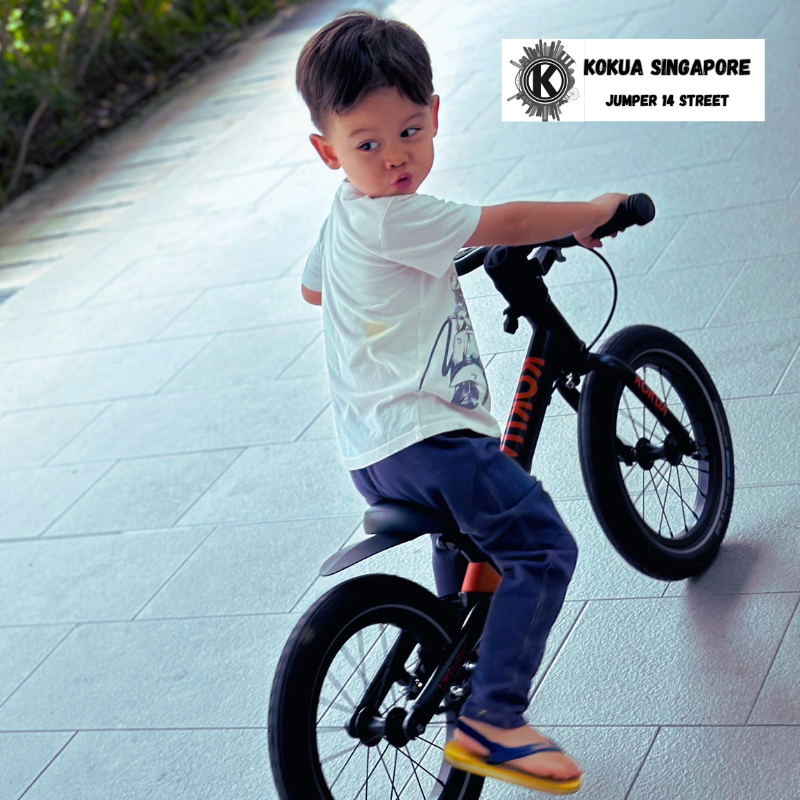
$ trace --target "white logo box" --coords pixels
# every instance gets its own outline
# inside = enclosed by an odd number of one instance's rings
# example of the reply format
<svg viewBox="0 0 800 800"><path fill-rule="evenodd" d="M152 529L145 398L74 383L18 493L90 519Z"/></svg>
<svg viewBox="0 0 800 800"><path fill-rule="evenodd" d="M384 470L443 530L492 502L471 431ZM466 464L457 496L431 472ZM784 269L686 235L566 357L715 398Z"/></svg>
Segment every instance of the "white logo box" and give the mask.
<svg viewBox="0 0 800 800"><path fill-rule="evenodd" d="M502 39L503 121L657 121L765 121L765 47L763 39L656 39L590 40L543 39Z"/></svg>

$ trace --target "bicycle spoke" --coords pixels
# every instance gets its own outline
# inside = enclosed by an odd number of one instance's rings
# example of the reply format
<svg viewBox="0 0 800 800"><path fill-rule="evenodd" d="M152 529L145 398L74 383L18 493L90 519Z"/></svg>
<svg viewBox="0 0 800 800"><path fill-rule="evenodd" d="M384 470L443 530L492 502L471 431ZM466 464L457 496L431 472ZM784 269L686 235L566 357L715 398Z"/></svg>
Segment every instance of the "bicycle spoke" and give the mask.
<svg viewBox="0 0 800 800"><path fill-rule="evenodd" d="M704 498L708 495L702 491L698 483L693 476L690 471L687 471L688 476L690 477L698 491L698 494ZM681 465L687 470L696 469L683 463ZM700 474L709 475L708 471L698 470L697 470Z"/></svg>
<svg viewBox="0 0 800 800"><path fill-rule="evenodd" d="M394 784L394 780L393 776L389 771L382 754L378 751L380 761L383 766L387 776L390 781L390 787L391 791L389 800L392 800L392 796L396 794L399 799L399 795L396 790Z"/></svg>
<svg viewBox="0 0 800 800"><path fill-rule="evenodd" d="M656 495L662 508L662 515L660 520L658 533L661 535L661 525L662 521L666 521L667 527L672 538L674 538L674 534L669 523L669 518L666 513L666 504L668 495L669 487L670 486L668 477L665 477L658 468L654 464L654 468L662 478L662 482L666 481L667 486L665 489L665 498L663 503L656 487Z"/></svg>
<svg viewBox="0 0 800 800"><path fill-rule="evenodd" d="M342 756L347 753L352 753L361 743L359 740L353 747L349 746L325 758L320 760L320 766Z"/></svg>
<svg viewBox="0 0 800 800"><path fill-rule="evenodd" d="M627 395L623 389L622 395L627 411L633 427L634 433L634 438L638 439L638 431L635 420L628 401Z"/></svg>
<svg viewBox="0 0 800 800"><path fill-rule="evenodd" d="M351 754L332 783L330 785L330 789L332 790L334 786L343 773L352 758L355 753L362 744L359 740L356 744Z"/></svg>
<svg viewBox="0 0 800 800"><path fill-rule="evenodd" d="M317 721L317 725L323 719L330 709L332 705L337 699L355 674L357 674L363 663L384 633L389 625L384 625L376 640L366 652L363 659L359 662L355 662L346 645L340 651L354 667L354 670L342 685L342 687ZM336 680L332 673L329 673L327 678L336 684ZM353 703L353 709L358 704Z"/></svg>
<svg viewBox="0 0 800 800"><path fill-rule="evenodd" d="M398 749L398 752L403 755L411 762L412 768L422 795L424 798L425 795L419 780L418 774L416 770L417 767L434 779L438 783L444 787L443 783L439 778L424 767L419 762L412 758L408 752L404 752L404 750L409 750L407 745L404 749ZM432 747L429 745L423 753L421 758L424 758Z"/></svg>
<svg viewBox="0 0 800 800"><path fill-rule="evenodd" d="M699 517L688 503L683 499L682 494L679 494L669 482L668 477L666 480L667 484L672 490L679 498L684 506L686 506L695 517L697 520ZM670 475L671 473L671 466L670 468Z"/></svg>
<svg viewBox="0 0 800 800"><path fill-rule="evenodd" d="M676 468L676 474L679 486L680 498L683 503L682 488L680 478L680 471ZM682 504L681 509L683 517L684 525L685 530L688 532L689 528L687 521L686 522L685 512Z"/></svg>
<svg viewBox="0 0 800 800"><path fill-rule="evenodd" d="M433 742L430 741L420 736L415 737L420 741L425 742L431 746L443 751L443 748Z"/></svg>

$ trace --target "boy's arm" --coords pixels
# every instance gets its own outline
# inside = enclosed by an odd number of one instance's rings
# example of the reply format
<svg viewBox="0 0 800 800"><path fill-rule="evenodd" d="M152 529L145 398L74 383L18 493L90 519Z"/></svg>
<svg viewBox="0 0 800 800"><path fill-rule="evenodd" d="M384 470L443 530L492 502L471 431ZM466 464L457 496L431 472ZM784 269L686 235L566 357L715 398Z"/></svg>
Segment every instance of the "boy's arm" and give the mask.
<svg viewBox="0 0 800 800"><path fill-rule="evenodd" d="M321 306L322 304L322 292L309 289L305 284L301 284L301 288L303 299L309 303L314 305Z"/></svg>
<svg viewBox="0 0 800 800"><path fill-rule="evenodd" d="M480 220L476 229L464 246L505 245L511 246L538 243L562 237L573 233L580 243L587 247L601 246L599 240L592 238L591 233L613 216L619 204L628 197L623 194L605 194L589 202L513 202L482 208Z"/></svg>
<svg viewBox="0 0 800 800"><path fill-rule="evenodd" d="M303 299L309 303L318 306L322 306L322 264L324 236L328 221L327 217L321 228L318 239L307 260L301 280L301 291Z"/></svg>

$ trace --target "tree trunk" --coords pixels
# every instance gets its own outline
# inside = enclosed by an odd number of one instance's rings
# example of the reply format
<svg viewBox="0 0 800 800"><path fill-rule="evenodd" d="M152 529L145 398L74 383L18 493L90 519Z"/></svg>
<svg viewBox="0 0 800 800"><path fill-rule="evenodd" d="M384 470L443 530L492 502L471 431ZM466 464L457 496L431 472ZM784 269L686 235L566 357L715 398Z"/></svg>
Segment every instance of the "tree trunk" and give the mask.
<svg viewBox="0 0 800 800"><path fill-rule="evenodd" d="M40 102L30 119L26 127L22 140L15 168L10 182L7 188L6 193L9 199L13 195L24 166L31 137L36 126L41 116L49 103L49 97Z"/></svg>
<svg viewBox="0 0 800 800"><path fill-rule="evenodd" d="M89 51L80 65L76 78L76 86L82 86L86 70L101 43L110 24L117 7L119 0L110 0L107 10L101 22L96 31Z"/></svg>

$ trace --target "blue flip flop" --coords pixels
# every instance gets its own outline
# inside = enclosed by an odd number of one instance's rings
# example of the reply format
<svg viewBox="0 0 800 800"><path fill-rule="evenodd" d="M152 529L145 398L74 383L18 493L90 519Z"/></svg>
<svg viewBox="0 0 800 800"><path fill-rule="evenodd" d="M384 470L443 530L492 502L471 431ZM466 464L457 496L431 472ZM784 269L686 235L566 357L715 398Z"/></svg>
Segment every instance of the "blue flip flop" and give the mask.
<svg viewBox="0 0 800 800"><path fill-rule="evenodd" d="M578 791L582 782L581 777L562 781L538 776L507 766L501 766L507 762L540 752L564 752L558 745L550 740L546 743L532 744L516 747L506 747L491 741L463 721L457 719L457 727L489 751L488 755L482 756L469 752L455 741L447 742L444 749L444 760L458 769L474 774L493 778L535 790L556 794L570 794Z"/></svg>

